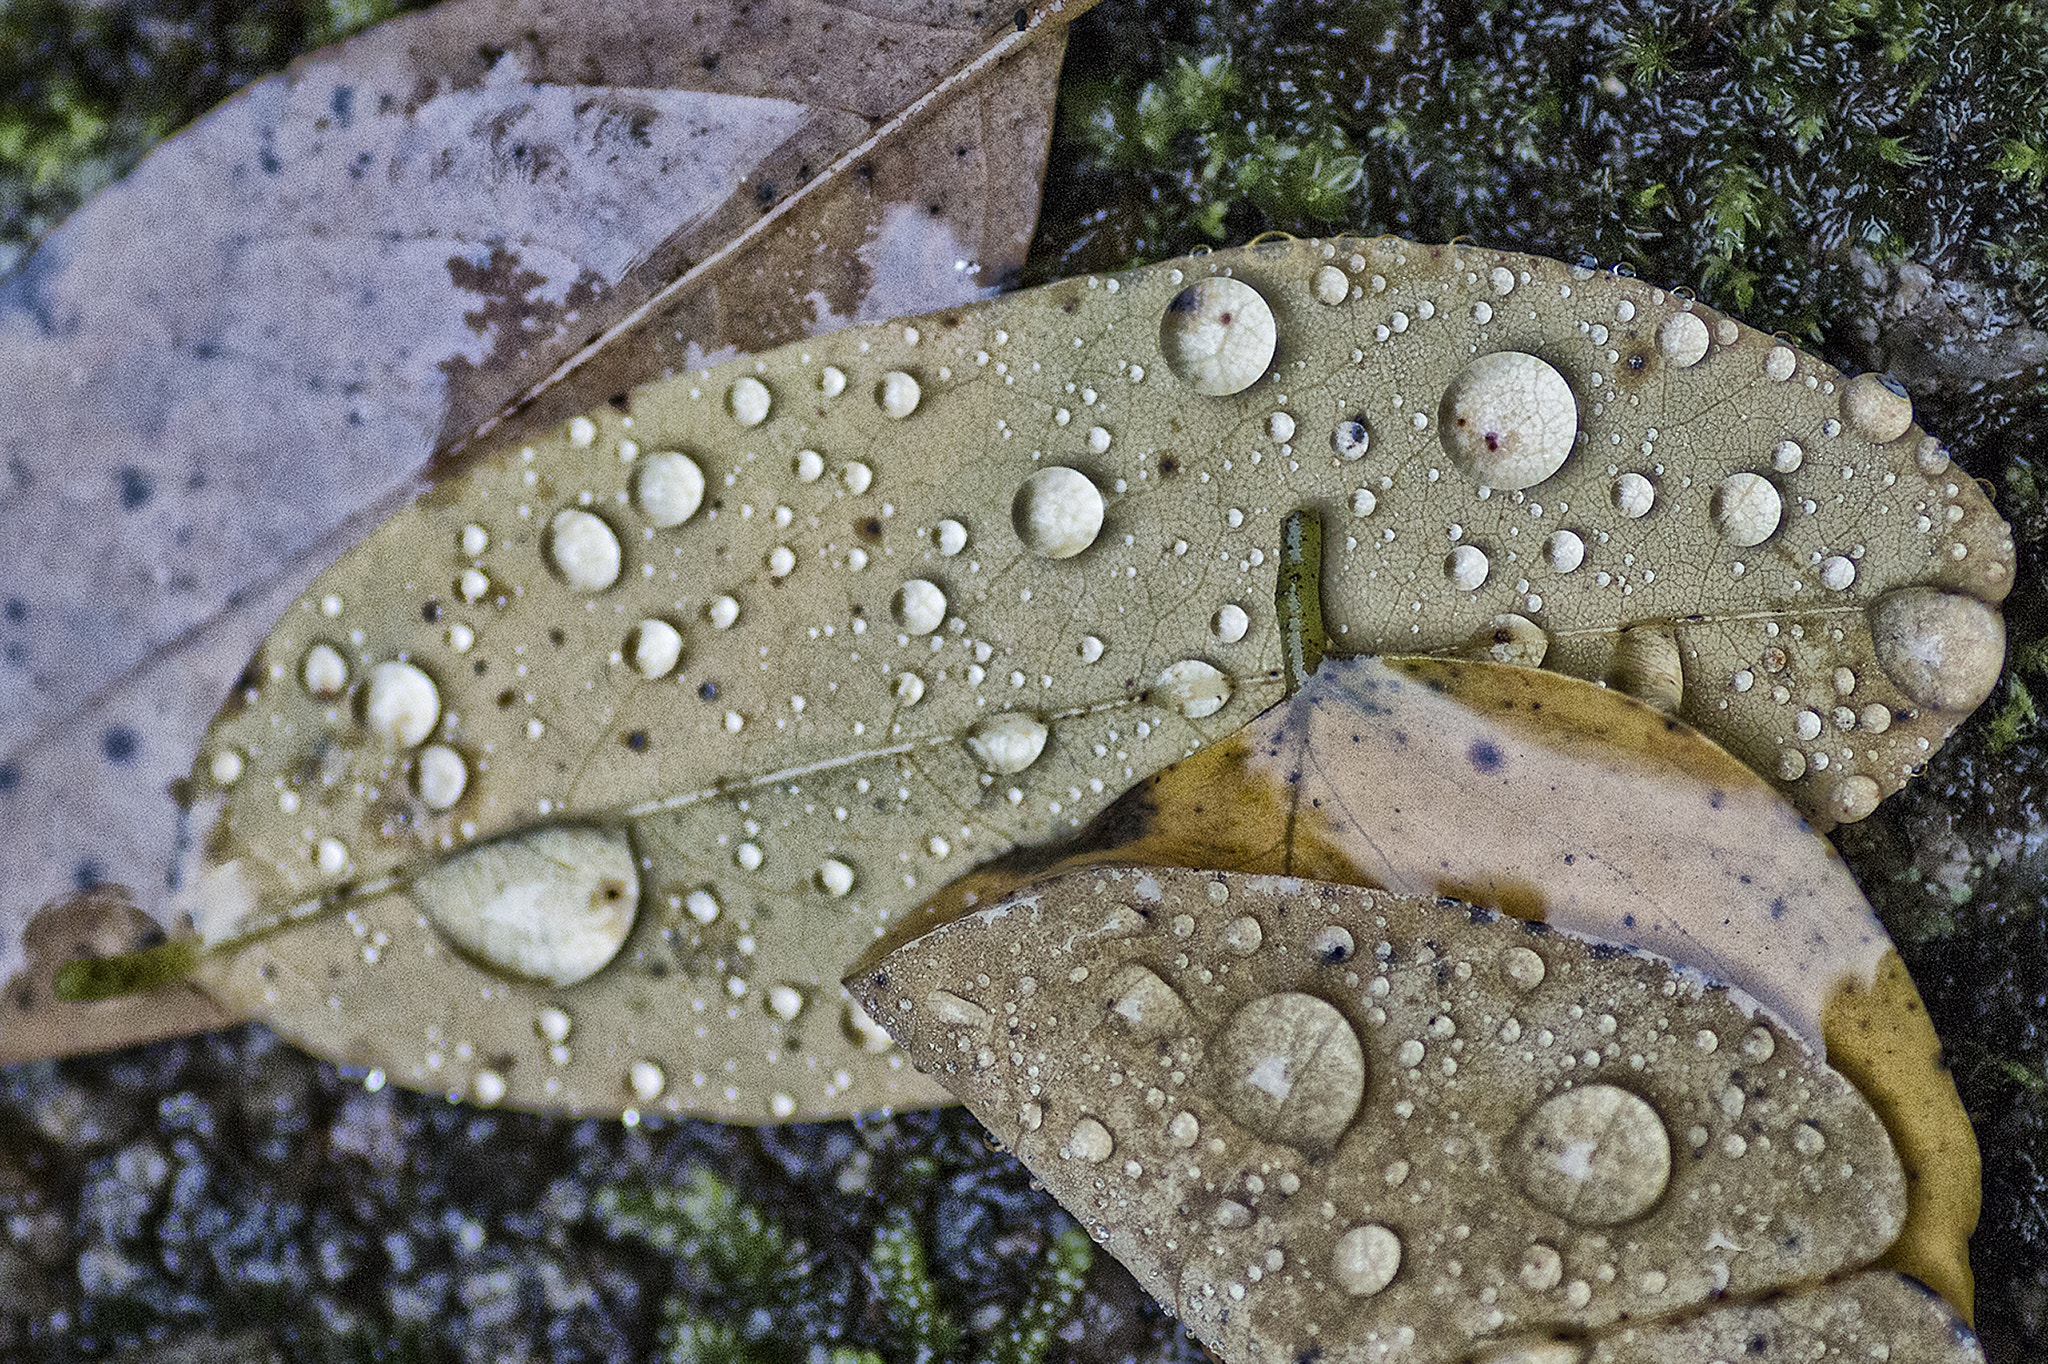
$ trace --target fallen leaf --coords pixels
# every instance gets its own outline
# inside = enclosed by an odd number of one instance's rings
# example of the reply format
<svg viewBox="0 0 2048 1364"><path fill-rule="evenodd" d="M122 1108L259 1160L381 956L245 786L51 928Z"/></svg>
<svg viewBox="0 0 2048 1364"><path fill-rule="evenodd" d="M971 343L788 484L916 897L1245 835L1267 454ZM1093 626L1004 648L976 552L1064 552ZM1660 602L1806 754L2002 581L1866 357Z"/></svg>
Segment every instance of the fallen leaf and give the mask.
<svg viewBox="0 0 2048 1364"><path fill-rule="evenodd" d="M950 4L848 5L809 0L670 11L601 3L560 12L462 0L385 24L251 87L155 151L135 173L77 213L0 287L0 399L8 411L6 668L0 671L0 807L15 832L0 847L0 981L24 969L23 929L33 912L85 887L120 884L160 922L182 832L175 799L207 721L267 628L323 565L420 491L430 455L453 468L479 428L511 435L664 372L848 323L974 299L1020 266L1032 227L1065 19L1088 5L993 14Z"/></svg>
<svg viewBox="0 0 2048 1364"><path fill-rule="evenodd" d="M1552 667L1605 676L1628 627L1668 629L1682 660L1682 714L1757 761L1800 758L1793 798L1839 812L1901 782L1996 678L2010 534L1894 402L1867 413L1868 386L1651 285L1509 253L1381 241L1269 243L842 333L656 383L474 464L367 538L291 606L209 736L194 774L205 875L191 902L215 958L208 986L321 1052L415 1085L515 1104L602 1112L640 1106L757 1122L940 1101L838 988L847 964L934 888L1012 847L1068 837L1136 781L1234 731L1281 696L1281 646L1272 611L1282 517L1310 505L1332 526L1322 601L1335 648L1453 648L1512 609L1545 633ZM1754 467L1773 469L1783 518L1762 544L1730 550L1721 486ZM1472 349L1545 360L1556 381L1473 362ZM1656 450L1624 479L1597 452ZM1778 471L1774 444L1810 442L1811 460ZM581 831L566 862L533 840ZM530 912L583 897L573 921ZM541 1019L573 1019L573 1038L552 1040ZM1524 382L1543 395L1533 415L1512 400ZM1868 718L1828 719L1848 692Z"/></svg>
<svg viewBox="0 0 2048 1364"><path fill-rule="evenodd" d="M1895 1240L1904 1222L1907 1181L1876 1112L1801 1039L1736 991L1661 958L1436 900L1273 876L1105 865L1043 880L905 946L850 982L857 996L1148 1288L1229 1364L1310 1357L1514 1361L1685 1360L1721 1357L1709 1342L1742 1341L1726 1355L1788 1362L1836 1353L1958 1363L1983 1359L1974 1338L1941 1300L1894 1274L1856 1274Z"/></svg>

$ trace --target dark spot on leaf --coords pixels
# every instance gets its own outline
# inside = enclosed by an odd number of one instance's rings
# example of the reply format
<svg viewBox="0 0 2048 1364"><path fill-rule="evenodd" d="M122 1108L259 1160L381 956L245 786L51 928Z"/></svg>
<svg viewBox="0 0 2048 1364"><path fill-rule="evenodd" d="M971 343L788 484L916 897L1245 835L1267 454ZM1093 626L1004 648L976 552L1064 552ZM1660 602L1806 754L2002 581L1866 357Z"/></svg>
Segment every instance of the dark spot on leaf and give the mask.
<svg viewBox="0 0 2048 1364"><path fill-rule="evenodd" d="M1028 14L1025 9L1020 8L1015 11L1013 18L1014 24L1018 32L1024 32L1028 26Z"/></svg>
<svg viewBox="0 0 2048 1364"><path fill-rule="evenodd" d="M12 763L0 765L0 794L10 794L16 790L20 783L20 774L18 766Z"/></svg>
<svg viewBox="0 0 2048 1364"><path fill-rule="evenodd" d="M622 735L621 742L633 752L643 752L647 749L649 742L648 734L643 730L635 730Z"/></svg>
<svg viewBox="0 0 2048 1364"><path fill-rule="evenodd" d="M428 623L435 623L442 617L442 608L438 601L430 599L422 605L421 611L422 619Z"/></svg>
<svg viewBox="0 0 2048 1364"><path fill-rule="evenodd" d="M1646 366L1646 357L1640 351L1630 354L1626 362L1628 368L1634 372L1641 372Z"/></svg>
<svg viewBox="0 0 2048 1364"><path fill-rule="evenodd" d="M550 642L557 647L563 646L566 638L565 633L560 627L550 628L549 635Z"/></svg>
<svg viewBox="0 0 2048 1364"><path fill-rule="evenodd" d="M722 54L715 52L704 54L700 59L700 65L708 72L716 72L721 64Z"/></svg>
<svg viewBox="0 0 2048 1364"><path fill-rule="evenodd" d="M155 488L155 477L146 471L132 466L122 467L118 474L120 502L123 510L133 512L145 506L152 498Z"/></svg>
<svg viewBox="0 0 2048 1364"><path fill-rule="evenodd" d="M1495 744L1486 740L1477 740L1472 743L1467 754L1468 760L1474 770L1483 774L1494 774L1504 769L1505 757Z"/></svg>
<svg viewBox="0 0 2048 1364"><path fill-rule="evenodd" d="M1774 921L1780 919L1788 912L1789 908L1784 898L1780 896L1773 899L1769 908L1770 916Z"/></svg>
<svg viewBox="0 0 2048 1364"><path fill-rule="evenodd" d="M871 543L881 540L883 529L881 519L874 517L868 517L858 521L855 525L856 534L861 538Z"/></svg>
<svg viewBox="0 0 2048 1364"><path fill-rule="evenodd" d="M708 701L716 700L719 695L719 689L716 683L708 681L698 687L698 694L701 700Z"/></svg>
<svg viewBox="0 0 2048 1364"><path fill-rule="evenodd" d="M82 892L90 890L104 883L106 879L104 864L92 857L87 857L80 860L73 869L72 878L75 889Z"/></svg>
<svg viewBox="0 0 2048 1364"><path fill-rule="evenodd" d="M9 623L18 624L22 623L26 620L29 613L29 607L25 600L17 597L7 599L4 610L5 618Z"/></svg>
<svg viewBox="0 0 2048 1364"><path fill-rule="evenodd" d="M1169 455L1162 458L1159 463L1159 471L1162 476L1170 477L1177 473L1181 466L1177 457Z"/></svg>
<svg viewBox="0 0 2048 1364"><path fill-rule="evenodd" d="M496 699L497 706L501 709L509 709L517 701L517 694L513 689L507 688L499 693Z"/></svg>
<svg viewBox="0 0 2048 1364"><path fill-rule="evenodd" d="M139 738L133 729L118 725L107 728L102 735L102 751L108 762L118 765L125 765L132 762L139 748Z"/></svg>
<svg viewBox="0 0 2048 1364"><path fill-rule="evenodd" d="M754 195L758 206L764 209L772 207L776 200L778 191L777 185L771 181L764 181L756 187Z"/></svg>

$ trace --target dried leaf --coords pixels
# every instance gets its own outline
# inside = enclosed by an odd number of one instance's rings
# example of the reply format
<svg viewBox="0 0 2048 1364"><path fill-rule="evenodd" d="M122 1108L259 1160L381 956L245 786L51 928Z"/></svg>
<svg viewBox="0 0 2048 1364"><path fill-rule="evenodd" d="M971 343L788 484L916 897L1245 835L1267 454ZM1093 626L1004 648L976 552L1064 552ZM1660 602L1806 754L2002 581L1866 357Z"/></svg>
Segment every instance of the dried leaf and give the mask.
<svg viewBox="0 0 2048 1364"><path fill-rule="evenodd" d="M1603 676L1626 626L1668 628L1683 653L1684 715L1756 760L1814 756L1790 791L1812 809L1896 786L1994 679L2010 534L1894 405L1862 411L1868 387L1650 285L1500 252L1349 240L1266 244L845 333L650 385L526 445L497 450L369 537L289 609L202 751L196 787L218 815L201 845L212 879L193 900L210 942L304 919L219 961L211 986L309 1045L416 1085L590 1111L649 1105L753 1121L937 1101L839 992L845 965L935 887L994 855L1070 835L1132 783L1230 733L1281 695L1281 648L1272 609L1281 518L1308 505L1333 526L1322 599L1335 646L1454 650L1508 609L1530 616L1561 670ZM636 914L613 963L577 983L585 932L539 926L525 907L570 883L632 898ZM1763 544L1732 550L1714 490L1750 468L1773 469L1786 514ZM433 921L501 919L519 943L482 975ZM542 830L600 833L552 889L529 876ZM1872 718L1824 740L1803 730L1847 691ZM414 880L449 857L468 860L459 904ZM1545 360L1557 380L1477 366L1473 350ZM639 861L636 887L599 873L624 843ZM1800 469L1774 470L1773 444L1797 439L1813 450ZM574 1040L550 1042L536 1019L574 1016ZM612 900L576 923L615 924Z"/></svg>
<svg viewBox="0 0 2048 1364"><path fill-rule="evenodd" d="M1923 1360L1981 1361L1976 1343L1941 1302L1888 1276L1857 1276L1802 1301L1808 1286L1870 1263L1900 1233L1907 1182L1876 1113L1815 1051L1730 989L1660 958L1432 900L1282 877L1107 866L1044 880L900 949L850 984L928 1073L942 1080L1134 1274L1230 1364L1306 1357L1579 1362L1589 1339L1598 1357L1681 1361L1719 1357L1701 1346L1749 1327L1733 1357L1791 1361L1829 1350Z"/></svg>
<svg viewBox="0 0 2048 1364"><path fill-rule="evenodd" d="M597 3L554 12L463 0L386 24L248 89L159 150L59 230L0 290L0 400L8 412L6 667L0 677L0 807L16 832L0 846L0 980L23 967L22 927L36 907L87 885L117 883L160 919L180 831L173 798L207 721L264 632L321 566L415 494L431 453L448 468L470 433L527 394L533 422L592 405L669 370L845 324L969 300L1020 266L1032 227L1063 32L1034 5L1021 32L1012 14L920 1L854 5L805 0L673 10Z"/></svg>

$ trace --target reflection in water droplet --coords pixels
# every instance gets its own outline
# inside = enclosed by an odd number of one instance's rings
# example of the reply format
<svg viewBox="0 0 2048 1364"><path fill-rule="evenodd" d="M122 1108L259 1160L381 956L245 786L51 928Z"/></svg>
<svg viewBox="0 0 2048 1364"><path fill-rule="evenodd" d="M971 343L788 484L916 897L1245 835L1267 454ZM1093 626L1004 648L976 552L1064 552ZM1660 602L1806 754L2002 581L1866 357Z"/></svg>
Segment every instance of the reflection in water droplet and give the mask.
<svg viewBox="0 0 2048 1364"><path fill-rule="evenodd" d="M1356 460L1365 456L1370 447L1370 436L1368 428L1360 417L1338 422L1333 429L1331 441L1333 450L1344 460Z"/></svg>
<svg viewBox="0 0 2048 1364"><path fill-rule="evenodd" d="M415 788L422 802L433 810L445 810L453 806L467 787L468 771L466 760L454 749L444 744L432 744L422 750L415 766Z"/></svg>
<svg viewBox="0 0 2048 1364"><path fill-rule="evenodd" d="M1216 713L1226 704L1232 692L1231 680L1215 667L1201 660L1189 659L1170 664L1154 682L1155 697L1161 704L1176 707L1185 718L1200 719Z"/></svg>
<svg viewBox="0 0 2048 1364"><path fill-rule="evenodd" d="M1647 1211L1663 1195L1671 1173L1670 1141L1662 1119L1643 1098L1611 1084L1590 1084L1558 1094L1539 1105L1522 1124L1513 1146L1523 1189L1533 1203L1581 1225L1608 1226L1630 1221Z"/></svg>
<svg viewBox="0 0 2048 1364"><path fill-rule="evenodd" d="M1479 357L1448 384L1439 407L1439 435L1446 453L1473 482L1506 492L1533 487L1557 472L1570 452L1578 430L1576 401L1564 376L1542 359L1522 352L1496 352Z"/></svg>
<svg viewBox="0 0 2048 1364"><path fill-rule="evenodd" d="M548 556L551 567L571 589L587 592L603 591L617 581L622 563L621 545L610 526L599 517L577 507L559 511L550 522Z"/></svg>
<svg viewBox="0 0 2048 1364"><path fill-rule="evenodd" d="M348 669L346 661L336 649L326 643L316 643L308 649L301 662L300 678L307 692L316 697L326 698L338 695L347 687Z"/></svg>
<svg viewBox="0 0 2048 1364"><path fill-rule="evenodd" d="M364 721L373 736L390 746L413 747L426 740L440 716L439 690L428 675L409 662L387 661L373 666L364 703Z"/></svg>
<svg viewBox="0 0 2048 1364"><path fill-rule="evenodd" d="M1011 518L1016 534L1027 549L1047 559L1065 559L1080 554L1096 540L1104 521L1105 501L1098 487L1087 475L1068 467L1053 467L1039 470L1024 480L1012 501Z"/></svg>
<svg viewBox="0 0 2048 1364"><path fill-rule="evenodd" d="M891 606L892 617L905 632L912 635L925 635L937 630L944 620L947 602L945 592L935 584L925 579L914 579L905 583L895 594Z"/></svg>
<svg viewBox="0 0 2048 1364"><path fill-rule="evenodd" d="M1782 510L1782 500L1777 488L1770 481L1755 473L1743 471L1725 479L1712 498L1710 512L1723 538L1736 547L1750 547L1766 541L1778 528Z"/></svg>
<svg viewBox="0 0 2048 1364"><path fill-rule="evenodd" d="M508 974L565 987L589 978L614 958L631 930L639 899L639 883L630 846L624 835L590 828L545 828L464 851L433 868L413 882L410 895L435 926L471 956Z"/></svg>
<svg viewBox="0 0 2048 1364"><path fill-rule="evenodd" d="M967 744L984 770L999 774L1010 774L1023 771L1036 762L1045 748L1049 735L1048 727L1034 716L1019 712L1009 712L991 718L977 725L969 734Z"/></svg>
<svg viewBox="0 0 2048 1364"><path fill-rule="evenodd" d="M1706 355L1710 341L1707 326L1699 316L1690 312L1679 312L1666 319L1659 329L1657 337L1659 349L1670 364L1677 368L1688 368L1696 364Z"/></svg>
<svg viewBox="0 0 2048 1364"><path fill-rule="evenodd" d="M1365 1064L1357 1034L1339 1011L1326 1001L1297 991L1264 996L1241 1007L1217 1035L1210 1055L1217 1101L1231 1117L1265 1138L1309 1149L1332 1145L1354 1117L1364 1092Z"/></svg>
<svg viewBox="0 0 2048 1364"><path fill-rule="evenodd" d="M1265 374L1277 346L1277 326L1271 308L1257 290L1240 280L1218 276L1200 281L1178 292L1168 305L1160 324L1159 345L1170 372L1199 394L1222 397L1244 391Z"/></svg>
<svg viewBox="0 0 2048 1364"><path fill-rule="evenodd" d="M658 452L641 460L634 479L634 499L642 512L656 527L669 528L686 522L701 506L706 482L700 467L689 456L676 452Z"/></svg>
<svg viewBox="0 0 2048 1364"><path fill-rule="evenodd" d="M1398 1273L1402 1256L1401 1241L1394 1232L1377 1223L1351 1227L1336 1242L1332 1254L1331 1275L1341 1289L1352 1296L1365 1297L1377 1294L1388 1286Z"/></svg>

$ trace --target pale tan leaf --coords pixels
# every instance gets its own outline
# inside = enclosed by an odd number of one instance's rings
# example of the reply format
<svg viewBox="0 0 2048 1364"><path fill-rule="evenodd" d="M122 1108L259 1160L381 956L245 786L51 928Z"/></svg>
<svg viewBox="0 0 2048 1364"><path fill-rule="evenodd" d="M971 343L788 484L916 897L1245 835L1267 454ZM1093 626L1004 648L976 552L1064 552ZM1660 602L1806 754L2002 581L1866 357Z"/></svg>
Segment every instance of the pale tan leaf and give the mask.
<svg viewBox="0 0 2048 1364"><path fill-rule="evenodd" d="M1925 1294L1858 1289L1813 1308L1779 1306L1774 1297L1872 1262L1904 1224L1907 1182L1876 1113L1807 1043L1734 991L1663 959L1443 902L1283 877L1106 865L1036 882L895 952L850 985L927 1072L946 1084L1225 1363L1313 1358L1573 1360L1621 1326L1715 1310L1662 1341L1636 1331L1621 1359L1700 1360L1696 1342L1723 1339L1732 1307L1768 1345L1738 1355L1790 1361L1813 1342L1957 1363L1982 1357L1954 1316Z"/></svg>
<svg viewBox="0 0 2048 1364"><path fill-rule="evenodd" d="M1033 222L1063 31L1034 6L1025 17L921 0L856 5L804 0L681 9L598 3L554 12L492 0L462 0L388 23L249 88L179 136L73 218L0 287L0 406L6 406L7 665L0 667L0 805L13 831L0 847L0 980L23 966L22 927L36 907L92 883L120 884L160 919L181 828L174 799L206 722L266 629L323 564L418 492L430 455L452 468L472 431L531 394L538 416L590 406L673 368L870 318L974 299L1020 266Z"/></svg>
<svg viewBox="0 0 2048 1364"><path fill-rule="evenodd" d="M595 1111L649 1104L755 1122L938 1099L871 1040L836 985L851 959L935 888L995 855L1070 836L1133 783L1233 732L1282 695L1275 589L1281 518L1306 505L1329 525L1323 608L1336 649L1457 649L1508 609L1549 638L1547 666L1602 677L1627 626L1669 628L1682 652L1683 714L1756 762L1814 755L1789 792L1810 807L1898 785L1996 677L1997 601L2010 580L2009 533L1973 486L1952 477L1908 422L1879 442L1843 415L1854 384L1750 331L1643 283L1501 252L1350 240L1264 244L839 334L665 381L479 461L364 541L289 609L201 754L197 790L215 820L200 847L219 891L194 898L208 939L224 945L287 914L307 923L220 959L214 988L305 1042L415 1085ZM426 920L527 896L509 880L469 907L419 903L411 879L458 851L569 824L629 838L640 861L636 921L615 963L572 986L477 973ZM1450 457L1439 422L1475 350L1546 354L1578 411L1550 477L1510 494L1479 485ZM1814 453L1779 479L1791 510L1761 547L1729 550L1713 491L1795 435ZM400 665L433 689L431 760L372 693ZM1803 739L1805 716L1847 689L1874 719ZM1636 517L1615 508L1617 451L1659 480ZM1871 623L1899 599L1940 608L1879 650ZM427 773L457 758L467 779L446 809L426 799ZM557 1051L535 1034L544 1010L573 1014L577 1038ZM1582 560L1548 567L1543 540L1577 526ZM1855 570L1822 588L1807 562L1836 547ZM346 670L309 692L307 660L322 648ZM1534 442L1556 441L1557 393L1544 388ZM1705 355L1666 341L1677 318L1710 337ZM1912 702L1878 662L1879 654L1911 674ZM232 784L204 780L216 759L235 768Z"/></svg>

